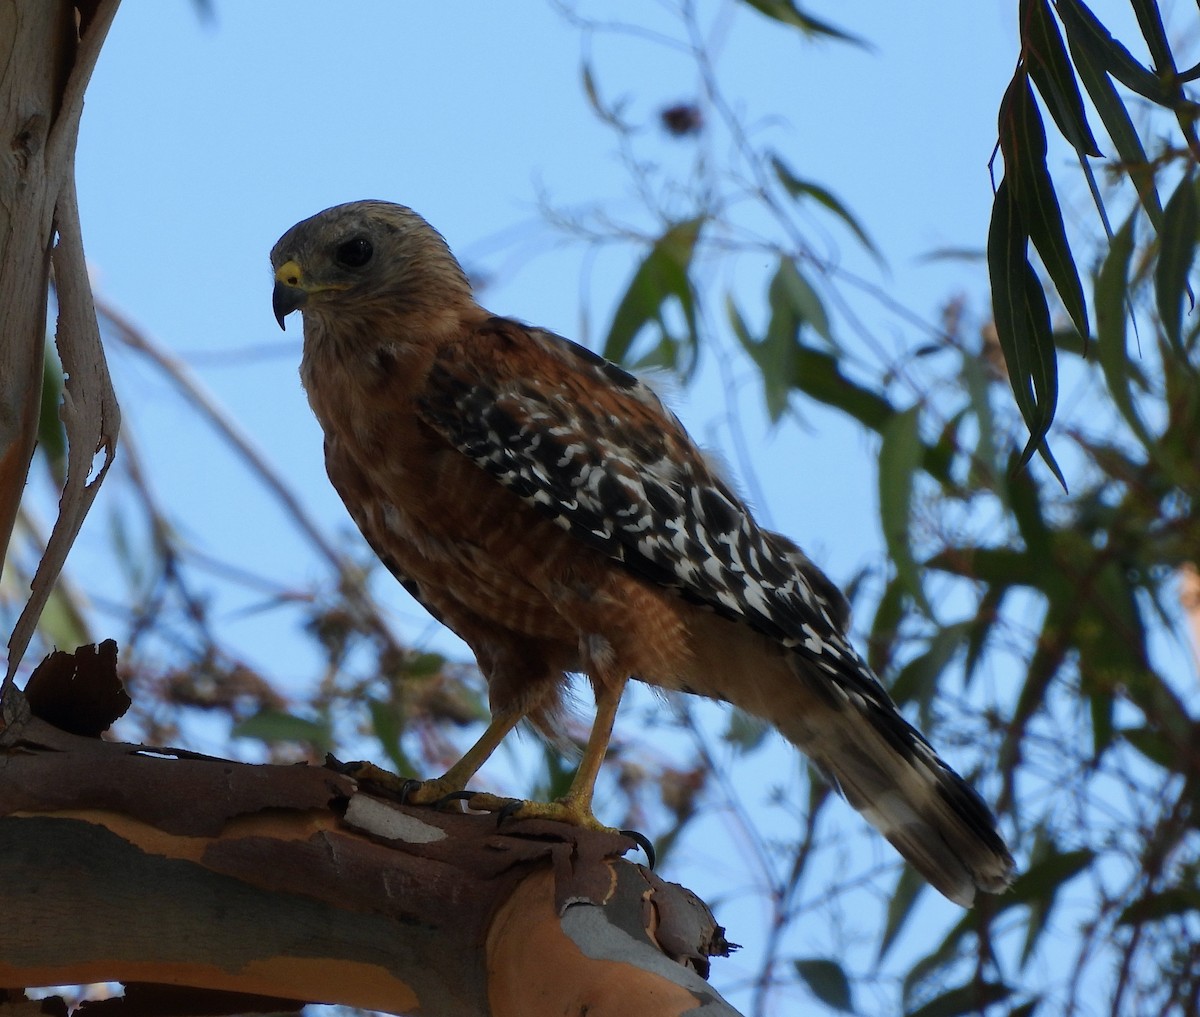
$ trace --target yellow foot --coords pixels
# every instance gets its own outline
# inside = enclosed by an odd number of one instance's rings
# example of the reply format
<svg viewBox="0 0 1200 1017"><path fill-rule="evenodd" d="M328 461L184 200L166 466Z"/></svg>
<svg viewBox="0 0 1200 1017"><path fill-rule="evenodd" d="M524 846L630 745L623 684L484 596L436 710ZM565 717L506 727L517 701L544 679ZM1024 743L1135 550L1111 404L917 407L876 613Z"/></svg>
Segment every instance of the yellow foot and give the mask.
<svg viewBox="0 0 1200 1017"><path fill-rule="evenodd" d="M472 793L462 792L461 797L469 810L496 813L501 820L544 819L559 822L586 829L615 833L620 832L602 823L596 818L587 804L569 797L550 802L539 802L508 798L481 792Z"/></svg>
<svg viewBox="0 0 1200 1017"><path fill-rule="evenodd" d="M461 798L469 809L497 814L501 823L509 819L544 819L559 822L586 829L619 835L633 841L644 850L651 870L655 867L656 855L653 844L645 835L633 830L620 830L607 826L596 819L589 806L582 801L568 796L553 802L539 802L506 798L484 793L458 792L456 797Z"/></svg>
<svg viewBox="0 0 1200 1017"><path fill-rule="evenodd" d="M580 828L620 835L631 839L644 849L652 869L655 862L655 852L649 839L637 831L615 829L600 822L591 811L590 803L569 794L553 802L539 802L509 798L488 793L464 790L459 780L449 773L443 777L421 781L396 775L368 761L341 762L332 756L327 756L326 765L375 791L380 791L405 804L438 807L460 803L471 811L495 814L501 823L508 820L541 819L564 823Z"/></svg>
<svg viewBox="0 0 1200 1017"><path fill-rule="evenodd" d="M416 805L429 805L436 806L453 797L466 795L460 783L444 776L440 778L420 781L410 781L404 798L405 804Z"/></svg>
<svg viewBox="0 0 1200 1017"><path fill-rule="evenodd" d="M327 759L327 766L349 776L360 784L398 799L404 804L419 805L433 805L462 792L461 785L454 780L445 777L427 780L403 777L386 770L369 761L340 762L330 755Z"/></svg>
<svg viewBox="0 0 1200 1017"><path fill-rule="evenodd" d="M361 784L370 785L373 790L377 790L406 801L411 788L419 783L411 778L405 778L384 769L369 761L358 761L342 762L330 754L326 756L326 767L348 776Z"/></svg>

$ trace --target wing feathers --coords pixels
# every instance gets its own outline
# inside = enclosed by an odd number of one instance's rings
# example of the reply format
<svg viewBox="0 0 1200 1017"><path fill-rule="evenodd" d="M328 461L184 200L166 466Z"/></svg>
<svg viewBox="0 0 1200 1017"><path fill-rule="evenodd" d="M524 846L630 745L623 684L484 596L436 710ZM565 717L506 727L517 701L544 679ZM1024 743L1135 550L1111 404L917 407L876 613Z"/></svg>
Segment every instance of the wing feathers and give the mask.
<svg viewBox="0 0 1200 1017"><path fill-rule="evenodd" d="M502 319L491 319L471 343L441 351L419 409L427 423L475 463L573 535L648 580L677 590L681 595L790 649L790 670L769 702L746 703L771 683L759 674L748 689L738 672L697 679L697 688L763 715L815 760L847 797L937 889L960 904L970 905L977 887L996 891L1007 885L1013 863L985 805L904 718L844 635L850 609L840 591L789 539L758 527L745 505L713 472L679 423L640 381L564 339Z"/></svg>
<svg viewBox="0 0 1200 1017"><path fill-rule="evenodd" d="M792 542L758 527L747 508L709 466L681 426L645 384L565 339L502 319L491 319L470 343L444 348L432 370L419 409L427 423L497 480L552 517L557 524L644 577L674 587L687 597L755 628L806 655L843 656L848 650L840 633L848 612L843 596ZM522 358L536 354L537 386L522 374Z"/></svg>

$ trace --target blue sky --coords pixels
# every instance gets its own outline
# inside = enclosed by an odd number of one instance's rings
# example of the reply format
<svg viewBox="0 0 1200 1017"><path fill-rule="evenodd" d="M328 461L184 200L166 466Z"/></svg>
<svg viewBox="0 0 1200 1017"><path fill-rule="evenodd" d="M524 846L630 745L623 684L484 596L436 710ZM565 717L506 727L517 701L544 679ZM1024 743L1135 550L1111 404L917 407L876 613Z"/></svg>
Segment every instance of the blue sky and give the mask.
<svg viewBox="0 0 1200 1017"><path fill-rule="evenodd" d="M592 259L542 222L538 196L563 209L601 203L636 222L639 209L606 129L592 116L580 85L581 38L548 3L215 2L216 22L204 23L186 0L123 5L88 92L78 155L79 190L86 249L98 293L187 362L278 468L297 480L307 507L330 531L352 528L323 473L320 435L298 383L299 321L280 334L271 315L268 251L284 229L326 206L365 196L395 200L416 208L442 232L465 263L491 280L481 299L490 308L596 344L636 263L636 249L607 249ZM699 3L706 23L727 26L718 69L723 88L749 124L801 174L831 188L869 229L888 264L883 271L831 224L817 227L817 242L920 316L933 321L944 298L963 291L981 313L987 298L981 265L922 260L933 249L982 249L991 202L988 162L996 137L995 112L1016 58L1016 4L822 4L811 9L870 41L871 49L808 43L738 4ZM818 410L773 430L765 423L753 384L740 387L738 404L753 452L748 464L727 442L723 386L709 363L695 388L670 397L687 426L756 478L752 490L772 525L796 538L839 581L882 561L871 443ZM311 559L280 513L155 373L126 352L113 350L114 369L127 423L147 460L159 495L197 546L297 587L315 574ZM655 111L699 92L692 62L642 37L599 35L589 50L594 74L606 97L628 96L627 117L647 125L643 151L667 169L687 167L692 143L654 135ZM248 658L305 667L307 649L283 626L254 615L234 624ZM864 297L859 312L884 351L909 349L921 335ZM749 308L761 303L767 265L743 264L736 273L710 279ZM409 637L454 650L399 591L385 593ZM638 5L642 25L674 33L671 6ZM116 506L102 491L88 528L98 536ZM783 748L763 758L772 778L797 766ZM746 942L761 918L749 904L734 938ZM224 352L262 348L275 355L221 362ZM875 838L864 850L883 863L889 849ZM716 863L700 851L691 870L702 875ZM791 955L815 955L822 943L795 943ZM730 884L720 879L695 889L720 896ZM614 5L580 4L597 17Z"/></svg>
<svg viewBox="0 0 1200 1017"><path fill-rule="evenodd" d="M359 197L383 197L413 206L441 230L464 261L494 280L482 297L490 308L596 343L636 262L634 249L605 251L591 266L581 302L582 248L568 246L539 220L538 194L561 208L602 201L634 218L637 209L607 133L590 113L580 87L580 38L548 4L216 4L217 22L202 26L186 1L127 5L116 20L88 95L77 164L88 257L101 293L172 350L194 358L205 382L284 470L312 478L311 504L336 519L341 509L323 481L319 437L291 368L299 353L229 368L212 364L219 351L299 341L298 323L283 337L270 317L267 251L286 227L326 206ZM953 4L939 10L872 5L846 26L870 40L874 51L805 42L748 10L735 11L719 67L723 85L744 114L800 174L830 186L871 230L889 265L883 274L833 227L828 232L847 263L931 319L940 301L960 288L984 301L978 267L920 264L930 249L981 246L992 193L986 166L995 137L994 110L1013 61L1012 12ZM756 466L766 513L844 576L878 554L869 448L812 413L804 430L789 426L767 435L753 389L744 407L763 456ZM177 438L191 425L162 384L131 363L127 413L172 500L251 554L262 550L238 498L213 497L215 461L181 452ZM691 62L644 41L600 38L592 49L596 77L607 96L631 96L629 117L651 123L657 108L698 92ZM712 424L715 393L704 389L672 396L685 421L704 440L722 441ZM915 337L865 306L856 310L880 324L882 345L901 350ZM649 150L667 166L688 164L687 143L663 139ZM745 271L753 290L736 295L744 308L761 304L763 277L752 264ZM505 249L496 238L520 238Z"/></svg>

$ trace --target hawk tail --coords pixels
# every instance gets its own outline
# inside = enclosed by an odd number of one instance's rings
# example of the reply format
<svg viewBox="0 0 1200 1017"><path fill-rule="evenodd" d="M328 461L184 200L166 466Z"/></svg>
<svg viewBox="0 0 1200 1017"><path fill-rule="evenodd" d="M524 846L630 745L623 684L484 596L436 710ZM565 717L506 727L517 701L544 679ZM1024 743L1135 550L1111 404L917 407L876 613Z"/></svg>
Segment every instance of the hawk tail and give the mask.
<svg viewBox="0 0 1200 1017"><path fill-rule="evenodd" d="M967 908L973 904L977 889L993 893L1002 892L1013 880L1014 862L996 826L994 815L971 786L936 755L932 747L901 715L878 684L868 694L859 681L844 684L826 675L800 674L810 694L805 696L806 708L785 720L776 716L784 735L806 753L848 800L910 862L927 881L949 899ZM797 673L808 672L811 664L796 657L793 667ZM825 708L813 710L815 697Z"/></svg>

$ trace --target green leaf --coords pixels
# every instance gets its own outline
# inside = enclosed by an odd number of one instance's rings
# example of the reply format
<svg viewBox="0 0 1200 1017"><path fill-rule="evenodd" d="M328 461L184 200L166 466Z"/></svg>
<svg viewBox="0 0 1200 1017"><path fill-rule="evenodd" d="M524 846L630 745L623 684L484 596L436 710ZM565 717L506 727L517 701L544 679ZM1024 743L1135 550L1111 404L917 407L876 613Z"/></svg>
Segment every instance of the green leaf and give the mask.
<svg viewBox="0 0 1200 1017"><path fill-rule="evenodd" d="M619 130L630 130L629 125L621 118L622 104L612 105L606 104L601 95L590 62L585 60L581 67L581 75L584 95L594 114L603 122Z"/></svg>
<svg viewBox="0 0 1200 1017"><path fill-rule="evenodd" d="M1052 330L1044 294L1026 255L1029 234L1011 194L1007 175L997 188L988 238L988 259L997 334L1006 362L1015 399L1030 432L1030 438L1021 456L1021 465L1025 464L1036 450L1065 487L1061 472L1044 439L1056 414L1057 378Z"/></svg>
<svg viewBox="0 0 1200 1017"><path fill-rule="evenodd" d="M842 371L837 353L817 349L800 342L794 342L787 349L786 362L791 365L787 385L819 402L839 410L870 429L880 433L898 412L884 396L849 379ZM767 339L756 341L751 335L735 304L727 298L727 310L735 335L765 375L768 366L784 361L783 351L772 344L783 342L775 336L784 332L781 323L786 320L795 321L793 304L773 295L772 300L773 316ZM950 483L949 462L941 450L925 448L921 465L927 472L941 483ZM768 388L768 407L775 380L764 375L764 383ZM789 320L783 310L794 316Z"/></svg>
<svg viewBox="0 0 1200 1017"><path fill-rule="evenodd" d="M999 454L995 434L994 418L991 402L991 386L987 367L977 353L973 355L964 351L961 364L961 378L969 398L971 411L976 421L978 433L974 454L971 458L971 469L967 481L968 486L991 488L1000 472Z"/></svg>
<svg viewBox="0 0 1200 1017"><path fill-rule="evenodd" d="M883 674L890 665L899 631L900 624L904 616L904 585L894 576L887 584L875 612L870 634L867 644L867 656L868 664L876 674Z"/></svg>
<svg viewBox="0 0 1200 1017"><path fill-rule="evenodd" d="M766 722L734 707L729 713L729 720L723 738L741 754L748 753L759 747L771 729Z"/></svg>
<svg viewBox="0 0 1200 1017"><path fill-rule="evenodd" d="M1157 0L1130 0L1152 60L1155 72L1162 85L1173 97L1176 93L1169 83L1176 79L1176 66L1158 6Z"/></svg>
<svg viewBox="0 0 1200 1017"><path fill-rule="evenodd" d="M975 617L968 625L967 642L964 663L964 686L969 686L983 655L990 634L995 623L999 619L1001 606L1009 588L1002 584L988 586L981 598Z"/></svg>
<svg viewBox="0 0 1200 1017"><path fill-rule="evenodd" d="M815 290L801 272L793 259L782 258L773 285L777 285L780 298L788 301L799 323L810 327L828 342L832 343L832 334L827 313L823 304Z"/></svg>
<svg viewBox="0 0 1200 1017"><path fill-rule="evenodd" d="M848 33L822 20L816 18L802 11L793 0L743 0L746 4L772 19L802 30L806 35L832 38L866 48L867 44L862 38Z"/></svg>
<svg viewBox="0 0 1200 1017"><path fill-rule="evenodd" d="M70 584L59 582L52 588L38 621L37 629L47 643L57 646L81 646L95 641L88 628L86 604L78 601Z"/></svg>
<svg viewBox="0 0 1200 1017"><path fill-rule="evenodd" d="M985 253L982 249L973 247L940 247L932 249L921 255L915 260L919 263L924 263L944 261L963 262L972 264L982 262L985 258Z"/></svg>
<svg viewBox="0 0 1200 1017"><path fill-rule="evenodd" d="M1184 754L1179 746L1164 736L1162 731L1152 726L1147 725L1139 728L1127 728L1120 731L1121 737L1149 760L1168 771L1183 772L1185 764Z"/></svg>
<svg viewBox="0 0 1200 1017"><path fill-rule="evenodd" d="M1126 675L1125 689L1129 698L1162 733L1180 747L1189 745L1188 739L1196 733L1188 707L1164 679L1147 666L1137 669Z"/></svg>
<svg viewBox="0 0 1200 1017"><path fill-rule="evenodd" d="M1088 47L1096 60L1105 70L1131 89L1157 104L1174 112L1182 134L1193 152L1198 143L1194 125L1200 106L1188 98L1184 90L1156 0L1130 0L1155 68L1150 71L1133 58L1125 47L1118 43L1080 0L1062 0L1058 9L1070 34L1070 20L1078 22L1077 29L1081 46Z"/></svg>
<svg viewBox="0 0 1200 1017"><path fill-rule="evenodd" d="M758 341L753 338L738 307L732 296L727 294L725 304L728 319L736 337L749 355L757 360L756 356Z"/></svg>
<svg viewBox="0 0 1200 1017"><path fill-rule="evenodd" d="M62 401L63 381L63 372L53 343L47 343L44 352L43 373L37 435L38 448L44 456L51 475L60 488L65 483L66 455L66 433L59 412Z"/></svg>
<svg viewBox="0 0 1200 1017"><path fill-rule="evenodd" d="M1025 274L1026 290L1026 304L1030 334L1033 338L1032 381L1040 418L1046 434L1053 422L1057 406L1058 388L1057 357L1048 307L1042 285L1027 261ZM1067 486L1065 479L1044 438L1035 431L1023 451L1020 466L1029 461L1035 449L1066 492Z"/></svg>
<svg viewBox="0 0 1200 1017"><path fill-rule="evenodd" d="M431 652L419 652L407 657L404 662L404 673L407 678L426 678L439 674L443 669L446 663L446 659L442 654Z"/></svg>
<svg viewBox="0 0 1200 1017"><path fill-rule="evenodd" d="M836 355L801 344L796 347L792 383L794 387L820 402L841 410L870 429L880 432L889 420L898 412L884 396L852 381L843 374Z"/></svg>
<svg viewBox="0 0 1200 1017"><path fill-rule="evenodd" d="M1082 337L1073 327L1063 329L1056 329L1054 333L1054 341L1056 349L1060 354L1067 353L1086 360L1089 352L1091 337Z"/></svg>
<svg viewBox="0 0 1200 1017"><path fill-rule="evenodd" d="M944 487L952 491L960 491L960 486L953 479L953 468L957 459L963 452L960 434L963 422L968 412L967 408L963 408L949 418L943 426L935 442L924 447L922 466L933 477L939 480Z"/></svg>
<svg viewBox="0 0 1200 1017"><path fill-rule="evenodd" d="M1044 569L1044 563L1035 559L1025 551L1008 548L975 547L969 545L945 550L926 560L925 569L935 569L993 585L1014 586L1023 586L1038 589Z"/></svg>
<svg viewBox="0 0 1200 1017"><path fill-rule="evenodd" d="M852 231L863 246L878 259L881 258L879 251L859 221L833 193L816 183L796 176L777 154L772 154L770 158L771 166L780 182L792 198L797 199L808 197L816 201L837 216Z"/></svg>
<svg viewBox="0 0 1200 1017"><path fill-rule="evenodd" d="M1184 886L1146 894L1126 907L1117 920L1117 926L1128 925L1161 920L1178 915L1200 912L1200 888Z"/></svg>
<svg viewBox="0 0 1200 1017"><path fill-rule="evenodd" d="M1115 698L1110 694L1094 694L1087 697L1089 708L1093 739L1093 761L1098 762L1101 756L1111 746L1114 736Z"/></svg>
<svg viewBox="0 0 1200 1017"><path fill-rule="evenodd" d="M664 336L668 335L662 309L669 299L676 298L683 312L689 329L688 343L695 349L697 333L695 299L689 276L690 263L704 222L704 218L696 218L672 225L655 243L635 273L615 312L602 352L605 358L618 363L625 361L636 338L647 325L656 323Z"/></svg>
<svg viewBox="0 0 1200 1017"><path fill-rule="evenodd" d="M912 912L914 904L921 893L928 885L912 865L905 865L900 868L900 873L895 889L889 897L885 926L878 953L878 960L882 961L893 944Z"/></svg>
<svg viewBox="0 0 1200 1017"><path fill-rule="evenodd" d="M1095 853L1088 849L1080 849L1060 853L1054 845L1048 843L1042 856L1030 864L1028 868L1018 876L1004 896L1005 906L1035 902L1044 899L1047 894L1053 895L1065 884L1091 865L1095 858Z"/></svg>
<svg viewBox="0 0 1200 1017"><path fill-rule="evenodd" d="M988 238L988 259L995 324L1018 406L1028 425L1036 412L1029 383L1029 372L1025 365L1028 361L1031 339L1028 334L1028 318L1024 307L1025 271L1029 266L1026 255L1028 236L1017 202L1012 197L1010 180L1007 175L999 185L995 194Z"/></svg>
<svg viewBox="0 0 1200 1017"><path fill-rule="evenodd" d="M1081 691L1088 697L1091 714L1095 762L1112 742L1114 703L1117 688L1133 688L1144 682L1149 665L1146 631L1132 575L1124 565L1109 561L1097 570L1093 564L1087 567L1094 574L1090 594L1082 604L1082 613L1075 629L1081 679Z"/></svg>
<svg viewBox="0 0 1200 1017"><path fill-rule="evenodd" d="M1195 152L1200 143L1195 130L1195 121L1200 113L1200 106L1188 98L1179 79L1178 70L1162 18L1157 0L1130 0L1151 57L1155 74L1170 97L1169 107L1175 112L1178 125L1188 145L1189 151Z"/></svg>
<svg viewBox="0 0 1200 1017"><path fill-rule="evenodd" d="M787 408L792 386L794 351L797 344L797 337L803 321L790 296L785 278L791 264L789 259L782 258L768 288L768 301L771 313L766 332L762 340L756 344L753 354L760 371L764 387L764 399L771 422L777 422Z"/></svg>
<svg viewBox="0 0 1200 1017"><path fill-rule="evenodd" d="M764 399L771 421L776 422L786 410L791 392L796 385L797 363L807 348L798 342L798 333L806 323L828 336L830 327L823 306L810 286L799 273L791 259L782 257L769 286L767 299L772 313L764 337L760 340L753 337L732 298L726 298L727 314L736 337L758 367L764 386Z"/></svg>
<svg viewBox="0 0 1200 1017"><path fill-rule="evenodd" d="M932 609L926 598L911 545L909 530L914 477L924 455L924 446L919 433L919 406L915 406L893 416L883 428L878 470L880 517L887 548L899 579L914 601L927 616L932 616Z"/></svg>
<svg viewBox="0 0 1200 1017"><path fill-rule="evenodd" d="M398 773L407 774L415 773L416 769L403 751L401 744L401 738L404 728L404 718L397 706L370 696L366 701L371 718L372 731L379 742L384 752Z"/></svg>
<svg viewBox="0 0 1200 1017"><path fill-rule="evenodd" d="M1027 79L1018 74L1009 86L1001 106L1001 147L1004 153L1006 178L1013 201L1017 204L1020 216L1073 323L1080 335L1089 335L1089 330L1082 284L1067 241L1061 211L1047 164L1047 141L1039 112Z"/></svg>
<svg viewBox="0 0 1200 1017"><path fill-rule="evenodd" d="M841 965L835 961L819 958L794 960L795 969L814 995L826 1005L844 1012L853 1012L852 994L849 981Z"/></svg>
<svg viewBox="0 0 1200 1017"><path fill-rule="evenodd" d="M916 1010L909 1013L906 1017L959 1017L959 1015L973 1015L982 1013L986 1007L1002 1001L1010 997L1014 990L1001 983L971 981L963 985L945 992Z"/></svg>
<svg viewBox="0 0 1200 1017"><path fill-rule="evenodd" d="M320 751L332 745L332 734L326 721L301 718L275 709L263 709L258 713L233 726L231 737L251 738L267 742L293 741L311 745Z"/></svg>
<svg viewBox="0 0 1200 1017"><path fill-rule="evenodd" d="M1144 445L1150 445L1152 440L1137 410L1130 384L1130 364L1127 346L1128 273L1134 247L1134 231L1135 217L1132 213L1112 240L1096 281L1094 292L1096 311L1099 360L1110 396L1123 418Z"/></svg>
<svg viewBox="0 0 1200 1017"><path fill-rule="evenodd" d="M1014 768L1021 762L1023 741L1030 718L1043 706L1049 687L1067 661L1070 647L1064 636L1064 626L1068 625L1067 616L1073 611L1074 603L1050 598L1033 653L1024 669L1024 679L1015 705L1012 710L998 757L998 771L1007 780L1011 780ZM1046 574L1053 571L1040 562L1041 568L1035 581L1038 585L1047 583ZM1062 581L1056 576L1052 584L1057 585Z"/></svg>
<svg viewBox="0 0 1200 1017"><path fill-rule="evenodd" d="M1126 108L1109 78L1102 61L1087 43L1092 33L1085 21L1076 11L1075 0L1060 0L1058 9L1064 20L1071 55L1081 80L1117 151L1121 166L1128 175L1148 216L1157 230L1162 228L1163 212L1156 188L1154 167L1149 163L1140 139Z"/></svg>
<svg viewBox="0 0 1200 1017"><path fill-rule="evenodd" d="M1173 96L1159 76L1137 61L1125 46L1115 39L1107 29L1081 0L1058 0L1056 7L1066 30L1069 42L1084 52L1102 69L1127 87L1155 103L1168 107L1172 106Z"/></svg>
<svg viewBox="0 0 1200 1017"><path fill-rule="evenodd" d="M1022 0L1019 14L1022 39L1022 56L1061 133L1081 156L1101 156L1087 120L1082 97L1060 33L1047 0Z"/></svg>
<svg viewBox="0 0 1200 1017"><path fill-rule="evenodd" d="M962 954L963 941L978 929L979 912L968 911L951 929L938 945L929 953L912 964L904 978L902 990L906 1014L927 981L932 983L936 989L947 983Z"/></svg>
<svg viewBox="0 0 1200 1017"><path fill-rule="evenodd" d="M1005 905L1023 903L1030 909L1026 927L1026 938L1021 958L1022 966L1028 961L1040 936L1044 932L1058 893L1065 884L1091 865L1095 857L1094 853L1086 849L1060 853L1052 843L1043 842L1046 853L1017 878L1005 897Z"/></svg>
<svg viewBox="0 0 1200 1017"><path fill-rule="evenodd" d="M1194 301L1188 281L1189 274L1194 258L1200 219L1198 215L1195 178L1190 170L1180 181L1166 206L1155 274L1156 299L1160 320L1170 342L1181 357L1185 355L1181 334L1184 294L1188 295L1190 305L1194 308Z"/></svg>
<svg viewBox="0 0 1200 1017"><path fill-rule="evenodd" d="M970 626L970 622L960 622L939 628L929 640L927 649L903 667L889 691L898 703L917 702L923 724L928 722L933 699L938 687L940 677L966 640Z"/></svg>
<svg viewBox="0 0 1200 1017"><path fill-rule="evenodd" d="M545 770L532 792L531 798L538 801L555 800L563 796L571 786L578 771L578 767L564 760L551 744L543 742L542 751Z"/></svg>
<svg viewBox="0 0 1200 1017"><path fill-rule="evenodd" d="M1034 561L1052 562L1053 550L1052 532L1044 517L1038 485L1027 475L1010 471L1006 487L1007 500L1026 549Z"/></svg>

